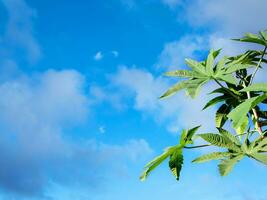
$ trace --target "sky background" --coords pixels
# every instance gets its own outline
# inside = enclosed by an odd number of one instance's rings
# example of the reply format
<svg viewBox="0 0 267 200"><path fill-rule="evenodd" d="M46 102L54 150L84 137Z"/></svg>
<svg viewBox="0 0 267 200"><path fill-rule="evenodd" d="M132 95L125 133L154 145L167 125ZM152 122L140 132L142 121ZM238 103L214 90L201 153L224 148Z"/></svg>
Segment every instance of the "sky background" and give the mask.
<svg viewBox="0 0 267 200"><path fill-rule="evenodd" d="M216 162L199 165L191 164L191 160L207 150L185 152L186 156L180 182L176 182L169 171L166 162L153 173L146 182L140 182L138 178L146 162L161 152L167 146L176 145L181 129L203 124L202 131L214 131L214 108L201 113L201 109L209 98L206 94L212 86L207 87L198 99L192 100L181 93L163 101L157 98L174 82L162 76L165 71L184 68L184 58L203 59L210 48L223 48L223 54L230 55L242 52L248 47L228 39L240 37L246 32L256 32L267 28L266 12L267 0L101 0L77 1L63 0L0 0L0 170L0 200L137 200L190 199L223 200L267 200L266 167L245 158L228 177L221 178L218 174ZM266 71L259 71L258 80L266 80Z"/></svg>

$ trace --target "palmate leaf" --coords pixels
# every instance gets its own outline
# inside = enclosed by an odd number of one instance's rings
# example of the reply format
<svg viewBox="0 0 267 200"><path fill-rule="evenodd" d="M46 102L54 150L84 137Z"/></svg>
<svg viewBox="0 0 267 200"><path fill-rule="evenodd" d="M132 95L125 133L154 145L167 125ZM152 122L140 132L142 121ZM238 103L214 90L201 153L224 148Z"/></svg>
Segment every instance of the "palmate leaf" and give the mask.
<svg viewBox="0 0 267 200"><path fill-rule="evenodd" d="M226 116L232 120L233 127L236 128L240 127L244 122L246 120L246 116L249 111L261 102L267 98L267 94L263 94L263 95L255 97L248 99L239 105Z"/></svg>
<svg viewBox="0 0 267 200"><path fill-rule="evenodd" d="M221 75L217 77L215 77L219 80L221 80L234 85L237 83L236 79L234 78L232 74L228 74L224 75L225 74Z"/></svg>
<svg viewBox="0 0 267 200"><path fill-rule="evenodd" d="M227 104L222 104L217 111L215 115L215 121L216 127L221 128L225 123L226 122L228 113L231 111L231 106L225 105Z"/></svg>
<svg viewBox="0 0 267 200"><path fill-rule="evenodd" d="M214 152L212 153L206 154L201 156L197 158L192 161L194 163L200 163L207 162L212 160L216 160L223 159L230 156L232 154L228 152Z"/></svg>
<svg viewBox="0 0 267 200"><path fill-rule="evenodd" d="M170 156L169 167L176 179L178 181L180 176L181 168L182 170L183 158L182 149L178 149Z"/></svg>
<svg viewBox="0 0 267 200"><path fill-rule="evenodd" d="M151 161L144 167L145 169L141 175L140 178L142 181L146 180L146 179L150 173L164 161L168 158L170 158L169 162L169 166L172 172L175 176L178 181L180 173L182 167L183 161L182 149L188 144L192 144L193 143L192 138L200 126L196 126L191 129L187 130L183 130L181 135L179 144L178 145L167 148L163 153L155 158Z"/></svg>
<svg viewBox="0 0 267 200"><path fill-rule="evenodd" d="M228 159L222 160L218 166L219 170L221 176L225 176L229 174L229 173L233 168L236 163L237 165L237 161L238 163L244 156L245 155L242 154L238 155L232 158Z"/></svg>
<svg viewBox="0 0 267 200"><path fill-rule="evenodd" d="M256 91L261 92L267 92L267 83L257 83L253 84L241 90L239 91L241 92L245 92L254 91L258 92Z"/></svg>

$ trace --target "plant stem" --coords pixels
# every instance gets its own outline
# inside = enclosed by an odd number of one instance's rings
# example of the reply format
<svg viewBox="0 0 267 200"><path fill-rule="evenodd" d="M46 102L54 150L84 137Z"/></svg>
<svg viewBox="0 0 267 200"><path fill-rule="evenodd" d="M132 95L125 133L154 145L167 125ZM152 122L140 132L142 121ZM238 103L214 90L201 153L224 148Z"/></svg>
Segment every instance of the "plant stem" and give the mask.
<svg viewBox="0 0 267 200"><path fill-rule="evenodd" d="M251 85L256 74L258 70L263 59L267 49L267 46L265 46L265 47L262 54L260 59L256 67L256 68L251 77L249 85Z"/></svg>
<svg viewBox="0 0 267 200"><path fill-rule="evenodd" d="M190 149L199 148L211 146L212 145L207 144L205 145L193 146L189 147L185 146L184 148L186 149Z"/></svg>
<svg viewBox="0 0 267 200"><path fill-rule="evenodd" d="M255 108L252 108L252 110L256 123L255 121L255 126L259 133L262 138L264 135L262 131L261 125L259 123L259 118L257 112ZM255 70L252 75L249 83L248 86L252 84L253 82L253 80L258 70L263 59L267 49L267 46L265 46L264 50L260 59L258 62L258 63ZM252 98L251 97L251 95L249 91L247 93L246 91L248 99ZM244 83L244 88L247 87Z"/></svg>

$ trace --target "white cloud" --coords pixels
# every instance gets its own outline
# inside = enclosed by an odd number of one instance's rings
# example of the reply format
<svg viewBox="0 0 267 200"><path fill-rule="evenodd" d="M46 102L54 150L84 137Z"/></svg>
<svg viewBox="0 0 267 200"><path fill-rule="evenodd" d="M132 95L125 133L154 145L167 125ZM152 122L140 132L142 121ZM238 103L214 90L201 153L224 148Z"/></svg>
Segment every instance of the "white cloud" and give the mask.
<svg viewBox="0 0 267 200"><path fill-rule="evenodd" d="M206 50L208 45L208 41L201 37L196 35L190 35L183 37L176 41L170 42L165 44L156 64L155 63L156 67L158 67L163 68L169 70L174 70L178 68L183 68L184 65L185 67L184 59L190 57L190 58L194 57L198 57L199 53L202 51Z"/></svg>
<svg viewBox="0 0 267 200"><path fill-rule="evenodd" d="M190 4L187 8L187 17L190 23L194 25L205 26L210 26L210 24L218 31L226 33L230 33L232 37L239 36L245 32L253 32L261 30L266 29L267 25L266 20L261 20L266 18L266 11L267 1L263 0L257 0L256 2L251 0L237 0L233 1L229 0L220 1L208 0L196 0L195 2Z"/></svg>
<svg viewBox="0 0 267 200"><path fill-rule="evenodd" d="M185 92L181 92L174 96L163 100L157 99L170 85L167 80L160 77L155 77L150 73L144 70L133 68L121 67L117 73L113 76L112 80L112 84L120 88L124 88L124 93L120 94L125 97L125 93L130 94L134 97L134 107L135 109L153 117L156 121L162 123L166 123L167 128L170 132L175 133L183 128L189 128L196 125L203 124L202 130L213 130L214 128L213 118L214 112L212 109L207 112L200 111L208 99L208 97L204 95L205 93L195 100L193 100L183 94ZM205 122L209 121L209 123Z"/></svg>
<svg viewBox="0 0 267 200"><path fill-rule="evenodd" d="M2 190L15 195L16 193L21 198L21 194L25 196L36 196L43 195L45 190L49 187L49 183L53 182L61 185L76 184L80 187L99 184L110 170L125 166L124 162L131 161L135 161L143 156L147 155L152 151L147 142L142 139L135 139L127 141L122 145L107 144L87 139L85 141L72 141L67 133L76 126L87 121L90 111L90 103L89 98L85 92L84 76L74 70L63 70L61 71L49 70L48 71L28 76L24 74L20 74L18 78L4 81L0 85L0 93L2 98L0 100L0 130L1 134L0 147L0 183ZM116 164L113 164L109 161L116 159ZM107 169L106 165L107 162L111 163ZM91 137L89 132L87 138ZM68 176L71 172L72 176Z"/></svg>
<svg viewBox="0 0 267 200"><path fill-rule="evenodd" d="M267 1L263 0L258 0L257 2L249 0L238 0L234 1L228 0L223 1L205 0L197 0L192 3L184 7L186 15L186 19L185 20L195 28L200 28L207 27L210 31L201 37L208 39L210 43L210 48L223 48L223 52L228 55L237 54L251 47L255 48L255 45L246 44L242 44L229 40L232 38L237 38L242 37L244 33L249 32L257 33L258 31L263 30L267 28L267 24L266 20L260 20L266 18L266 11ZM199 12L194 12L197 10Z"/></svg>
<svg viewBox="0 0 267 200"><path fill-rule="evenodd" d="M105 102L110 103L112 107L116 109L118 111L124 110L127 106L122 100L122 99L118 91L114 91L114 88L106 87L102 87L94 85L90 87L89 91L91 98L92 96L92 101L90 101L94 104L99 104Z"/></svg>
<svg viewBox="0 0 267 200"><path fill-rule="evenodd" d="M17 46L21 47L25 49L27 53L28 60L33 63L39 60L42 55L40 47L34 35L34 31L33 22L37 15L36 11L28 6L25 1L21 0L2 0L3 3L7 11L8 15L8 19L7 28L3 37L4 44L8 46L11 51L13 46Z"/></svg>
<svg viewBox="0 0 267 200"><path fill-rule="evenodd" d="M94 59L97 61L101 60L103 57L103 55L101 51L97 52L94 56Z"/></svg>

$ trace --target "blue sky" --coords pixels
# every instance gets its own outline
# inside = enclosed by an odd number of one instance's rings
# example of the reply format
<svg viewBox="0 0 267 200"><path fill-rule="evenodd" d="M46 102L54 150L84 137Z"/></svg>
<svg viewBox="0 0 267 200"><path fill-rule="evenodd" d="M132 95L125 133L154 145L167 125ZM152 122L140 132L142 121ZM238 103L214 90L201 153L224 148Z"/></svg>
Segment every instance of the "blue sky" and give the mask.
<svg viewBox="0 0 267 200"><path fill-rule="evenodd" d="M161 75L165 71L184 67L184 58L189 57L201 60L210 48L223 48L223 53L227 55L243 52L244 45L234 43L228 38L239 37L246 32L255 32L267 28L266 15L267 0L216 0L123 0L75 1L0 0L0 135L0 200L26 199L41 200L45 199L60 200L143 200L148 199L161 200L170 198L185 199L196 199L263 200L267 199L266 168L256 162L246 159L239 164L229 176L222 178L218 175L216 162L200 165L193 165L189 161L207 150L186 152L186 158L180 182L176 182L169 171L166 163L150 176L146 182L140 182L138 178L146 162L158 154L167 146L176 144L181 129L203 124L202 131L214 130L214 109L201 113L201 109L209 97L203 94L197 100L191 100L182 93L163 101L157 98L173 83ZM267 71L260 72L257 80L265 80ZM204 93L213 86L204 89Z"/></svg>

